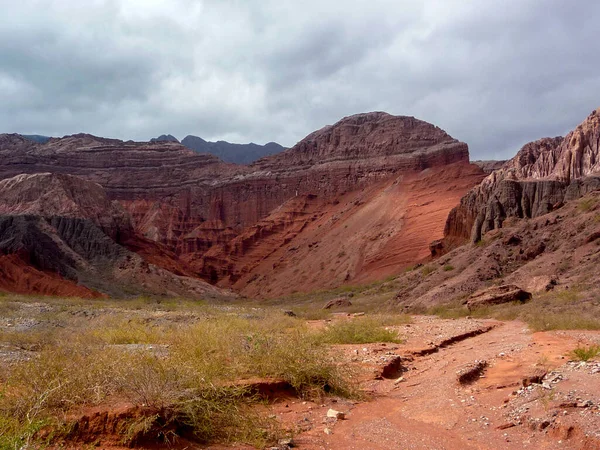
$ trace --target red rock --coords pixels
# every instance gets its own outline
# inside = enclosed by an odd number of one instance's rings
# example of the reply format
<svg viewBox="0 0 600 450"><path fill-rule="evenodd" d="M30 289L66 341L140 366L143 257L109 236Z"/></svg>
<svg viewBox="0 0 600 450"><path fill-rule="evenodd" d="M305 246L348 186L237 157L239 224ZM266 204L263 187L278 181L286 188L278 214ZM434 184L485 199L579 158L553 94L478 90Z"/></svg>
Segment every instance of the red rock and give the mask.
<svg viewBox="0 0 600 450"><path fill-rule="evenodd" d="M450 249L469 240L476 242L488 231L501 228L504 220L509 217L526 218L538 217L560 207L567 201L578 198L594 190L600 189L600 116L600 108L591 114L586 120L564 138L545 138L525 145L516 156L504 164L502 168L493 172L461 199L460 205L453 209L447 219L445 230L445 248Z"/></svg>
<svg viewBox="0 0 600 450"><path fill-rule="evenodd" d="M340 297L342 298L337 298L329 301L324 305L323 309L329 309L347 307L352 306L352 305L351 301L344 297Z"/></svg>
<svg viewBox="0 0 600 450"><path fill-rule="evenodd" d="M532 297L531 293L527 292L515 285L503 285L501 286L495 286L488 288L486 288L471 295L465 302L469 310L484 306L489 306L512 302L519 302L523 303L530 300Z"/></svg>
<svg viewBox="0 0 600 450"><path fill-rule="evenodd" d="M0 181L0 252L4 254L4 282L0 287L14 292L65 295L96 296L98 291L115 297L134 293L174 295L201 296L224 296L228 294L202 281L190 277L194 276L174 253L155 242L136 236L127 213L118 202L109 200L101 185L70 175L42 173L30 175L21 175ZM138 251L139 255L126 249L124 245Z"/></svg>
<svg viewBox="0 0 600 450"><path fill-rule="evenodd" d="M3 135L0 141L0 178L24 172L54 172L76 175L102 185L109 201L118 201L128 215L135 236L146 241L120 240L132 249L177 273L196 273L224 287L233 287L250 295L265 295L332 286L350 282L363 282L396 273L404 267L429 254L429 240L442 237L443 218L465 192L483 178L482 170L468 163L468 146L452 138L439 128L411 117L397 117L382 113L368 113L345 118L308 136L288 151L262 159L249 166L226 164L214 157L195 153L174 142L136 143L79 135L50 140L47 144L26 143L17 135ZM315 265L310 269L303 263L298 266L299 272L292 275L287 253L305 256L309 247ZM168 249L169 261L160 261L159 252L149 251L148 241Z"/></svg>

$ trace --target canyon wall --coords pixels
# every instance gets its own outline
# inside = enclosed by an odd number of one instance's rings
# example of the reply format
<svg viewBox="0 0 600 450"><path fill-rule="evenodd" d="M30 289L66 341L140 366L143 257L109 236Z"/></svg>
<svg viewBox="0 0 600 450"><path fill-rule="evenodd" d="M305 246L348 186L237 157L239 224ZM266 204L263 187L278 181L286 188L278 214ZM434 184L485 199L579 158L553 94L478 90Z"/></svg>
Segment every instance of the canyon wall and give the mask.
<svg viewBox="0 0 600 450"><path fill-rule="evenodd" d="M384 274L391 274L428 253L428 240L442 236L443 218L460 197L484 177L483 170L469 163L468 147L435 126L414 118L377 112L350 116L309 135L291 149L245 166L225 163L213 156L195 153L174 142L139 143L100 138L84 134L51 139L45 144L36 143L16 135L0 135L0 179L23 174L47 173L76 175L101 188L114 211L87 211L85 216L120 245L175 273L198 276L224 287L231 287L255 296L264 295L258 281L273 275L272 295L303 289L369 280ZM318 252L319 269L308 284L305 274L284 269L289 248L297 259L313 257ZM346 255L336 263L330 253ZM424 221L414 219L420 211L428 218ZM311 255L303 253L310 247Z"/></svg>
<svg viewBox="0 0 600 450"><path fill-rule="evenodd" d="M449 214L444 231L446 248L451 248L469 239L474 242L479 241L486 232L502 227L503 222L509 217L524 218L534 218L552 211L562 206L565 201L580 197L598 188L600 184L598 177L600 173L600 108L591 113L587 119L565 137L545 138L527 144L510 160L483 180L481 184L471 190Z"/></svg>

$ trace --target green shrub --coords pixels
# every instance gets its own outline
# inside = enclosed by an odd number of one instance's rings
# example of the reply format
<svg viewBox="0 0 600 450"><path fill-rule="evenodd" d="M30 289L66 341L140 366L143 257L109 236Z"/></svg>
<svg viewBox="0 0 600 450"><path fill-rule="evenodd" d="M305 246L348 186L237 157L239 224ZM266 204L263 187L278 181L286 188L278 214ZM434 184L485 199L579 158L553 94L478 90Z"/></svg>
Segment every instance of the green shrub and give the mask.
<svg viewBox="0 0 600 450"><path fill-rule="evenodd" d="M583 361L587 361L596 357L600 352L600 345L592 345L588 347L579 347L573 350L572 355L578 360Z"/></svg>
<svg viewBox="0 0 600 450"><path fill-rule="evenodd" d="M369 317L362 317L349 320L343 320L331 325L324 331L317 336L318 341L330 344L361 344L383 342L387 342L398 343L403 342L395 331L385 328L380 321L375 318Z"/></svg>
<svg viewBox="0 0 600 450"><path fill-rule="evenodd" d="M435 268L434 268L430 266L424 266L421 270L422 275L425 277L432 273L433 272L435 272Z"/></svg>

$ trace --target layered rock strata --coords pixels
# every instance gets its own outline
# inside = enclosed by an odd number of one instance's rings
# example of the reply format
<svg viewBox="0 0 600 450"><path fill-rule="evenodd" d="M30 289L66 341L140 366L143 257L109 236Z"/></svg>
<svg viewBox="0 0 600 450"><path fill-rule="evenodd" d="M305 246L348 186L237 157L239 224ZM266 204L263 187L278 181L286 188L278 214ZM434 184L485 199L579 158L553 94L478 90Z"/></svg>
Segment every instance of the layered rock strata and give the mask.
<svg viewBox="0 0 600 450"><path fill-rule="evenodd" d="M469 239L474 242L480 240L483 235L493 229L501 228L504 221L509 217L524 218L533 218L546 214L563 205L564 202L580 197L600 187L600 109L592 112L586 120L565 137L545 138L525 145L515 157L505 163L502 168L493 172L478 186L461 199L460 205L453 209L448 218L445 229L446 244L450 247Z"/></svg>
<svg viewBox="0 0 600 450"><path fill-rule="evenodd" d="M75 135L39 144L15 135L0 135L0 178L43 172L76 175L101 186L110 202L116 201L130 223L126 237L120 227L110 223L95 223L113 239L111 228L119 230L119 242L157 264L181 274L197 275L225 287L234 287L251 295L263 296L264 278L276 274L269 295L368 280L378 275L394 273L417 257L427 256L430 238L442 237L443 218L463 194L483 178L483 171L469 162L467 145L454 139L437 127L417 119L376 112L348 117L311 134L290 149L247 166L227 164L212 156L195 153L174 142L134 143L83 135ZM287 251L304 258L305 248L317 249L327 274L313 272L308 283L303 270L293 275L284 269ZM330 251L341 254L339 264L329 267ZM120 214L110 213L111 222ZM313 241L332 243L310 245Z"/></svg>
<svg viewBox="0 0 600 450"><path fill-rule="evenodd" d="M133 292L171 295L206 296L221 294L219 290L200 280L189 278L175 256L163 265L172 271L159 267L127 249L125 244L144 246L148 253L156 244L136 236L128 214L118 202L109 200L101 185L70 175L41 173L30 175L21 175L0 181L0 238L1 270L4 275L0 288L13 291L57 295L97 296L103 294L114 296L123 296ZM162 254L162 260L169 260L169 254Z"/></svg>

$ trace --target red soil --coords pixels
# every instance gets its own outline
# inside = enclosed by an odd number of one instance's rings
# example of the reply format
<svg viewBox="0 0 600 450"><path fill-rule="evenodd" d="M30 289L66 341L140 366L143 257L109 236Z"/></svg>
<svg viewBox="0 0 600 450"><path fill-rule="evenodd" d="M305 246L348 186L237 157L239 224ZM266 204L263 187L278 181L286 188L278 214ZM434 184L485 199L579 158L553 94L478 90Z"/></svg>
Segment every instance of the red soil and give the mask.
<svg viewBox="0 0 600 450"><path fill-rule="evenodd" d="M287 202L254 227L248 229L229 244L209 250L199 265L190 254L187 258L189 262L207 275L211 267L216 268L221 287L229 287L251 297L272 297L297 291L304 292L347 284L367 283L400 273L406 267L429 256L429 242L443 236L444 223L449 211L470 188L478 183L484 175L478 167L464 162L417 172L410 172L375 183L364 189L347 193L334 198L323 198L315 196L300 196Z"/></svg>
<svg viewBox="0 0 600 450"><path fill-rule="evenodd" d="M58 274L40 271L28 264L16 254L0 255L0 291L5 291L27 295L34 294L67 297L94 298L104 297L103 295L65 279L61 278Z"/></svg>

